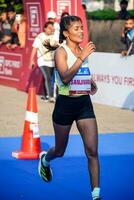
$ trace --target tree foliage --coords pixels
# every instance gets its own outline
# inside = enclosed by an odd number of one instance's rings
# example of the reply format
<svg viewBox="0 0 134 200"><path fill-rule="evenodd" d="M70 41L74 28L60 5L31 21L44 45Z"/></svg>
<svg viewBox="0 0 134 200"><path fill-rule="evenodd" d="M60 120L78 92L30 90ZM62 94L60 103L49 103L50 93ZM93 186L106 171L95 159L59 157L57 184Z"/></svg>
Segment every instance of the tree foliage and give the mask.
<svg viewBox="0 0 134 200"><path fill-rule="evenodd" d="M21 0L0 0L0 10L2 10L8 8L10 6L14 7L14 8L16 11L17 13L20 9L21 11L23 7L23 1Z"/></svg>
<svg viewBox="0 0 134 200"><path fill-rule="evenodd" d="M103 10L99 10L91 12L87 12L86 15L88 19L101 20L113 20L117 19L118 13L119 12L117 12L112 9L105 9ZM132 11L129 11L129 13L132 19L133 17L134 19L134 10L130 10Z"/></svg>

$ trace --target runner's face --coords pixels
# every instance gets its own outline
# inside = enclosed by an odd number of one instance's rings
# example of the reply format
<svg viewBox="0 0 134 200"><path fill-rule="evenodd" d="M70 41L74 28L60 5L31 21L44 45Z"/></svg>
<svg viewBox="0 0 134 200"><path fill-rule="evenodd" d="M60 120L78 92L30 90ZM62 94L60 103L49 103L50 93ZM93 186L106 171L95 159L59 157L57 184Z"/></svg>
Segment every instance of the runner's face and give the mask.
<svg viewBox="0 0 134 200"><path fill-rule="evenodd" d="M69 40L77 43L81 43L83 40L84 35L83 30L83 26L81 22L82 21L78 21L71 23L71 24L68 29L67 34L67 40Z"/></svg>

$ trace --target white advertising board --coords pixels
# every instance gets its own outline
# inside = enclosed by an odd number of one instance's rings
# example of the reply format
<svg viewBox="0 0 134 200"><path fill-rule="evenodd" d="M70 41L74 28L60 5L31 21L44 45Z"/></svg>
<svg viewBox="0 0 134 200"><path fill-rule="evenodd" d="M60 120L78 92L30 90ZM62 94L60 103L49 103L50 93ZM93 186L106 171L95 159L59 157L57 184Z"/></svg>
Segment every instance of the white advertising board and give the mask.
<svg viewBox="0 0 134 200"><path fill-rule="evenodd" d="M120 54L110 53L102 53L96 52L89 56L89 61L91 72L97 84L98 88L98 92L93 96L92 97L93 102L108 105L124 108L134 110L134 55L126 57L122 57Z"/></svg>

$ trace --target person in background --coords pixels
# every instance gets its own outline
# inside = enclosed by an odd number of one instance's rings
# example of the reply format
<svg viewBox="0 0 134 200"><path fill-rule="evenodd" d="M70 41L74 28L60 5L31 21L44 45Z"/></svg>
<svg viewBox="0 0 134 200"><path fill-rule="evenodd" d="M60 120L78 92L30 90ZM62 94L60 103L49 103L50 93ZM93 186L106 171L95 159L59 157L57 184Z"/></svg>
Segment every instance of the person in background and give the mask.
<svg viewBox="0 0 134 200"><path fill-rule="evenodd" d="M26 47L25 46L26 40L26 19L24 14L22 10L22 12L18 14L16 14L15 20L12 27L12 31L17 34L19 42L17 43L19 43L19 47L22 48Z"/></svg>
<svg viewBox="0 0 134 200"><path fill-rule="evenodd" d="M130 15L128 11L127 12L128 1L126 0L121 0L120 3L120 7L121 9L118 14L117 18L123 20L131 17L130 16Z"/></svg>
<svg viewBox="0 0 134 200"><path fill-rule="evenodd" d="M54 29L55 29L54 34L54 38L58 43L59 41L59 33L60 29L59 24L56 20L56 13L53 11L49 11L47 14L47 20L53 22L54 24Z"/></svg>
<svg viewBox="0 0 134 200"><path fill-rule="evenodd" d="M2 45L2 41L3 35L2 29L1 16L1 12L2 12L0 8L0 47Z"/></svg>
<svg viewBox="0 0 134 200"><path fill-rule="evenodd" d="M12 44L12 37L11 28L11 24L9 23L6 10L3 10L1 13L1 40L0 44L2 45L2 44L6 45L7 48L10 49Z"/></svg>
<svg viewBox="0 0 134 200"><path fill-rule="evenodd" d="M0 47L2 45L2 41L3 35L2 28L1 17L1 13L2 11L0 9Z"/></svg>
<svg viewBox="0 0 134 200"><path fill-rule="evenodd" d="M1 16L1 30L2 34L1 37L2 35L0 42L1 46L3 43L8 49L12 49L16 48L19 44L18 36L16 32L14 32L14 26L16 15L16 11L15 13L14 8L10 7L8 8L7 9L2 11Z"/></svg>
<svg viewBox="0 0 134 200"><path fill-rule="evenodd" d="M59 34L60 30L59 23L58 24L56 17L57 19L56 13L53 11L49 11L47 14L47 20L54 23L54 30L55 28L54 35L54 40L58 42L56 43L59 43ZM57 94L57 90L58 90L56 85L55 82L55 71L54 69L51 80L51 85L53 85L53 90L54 98L56 98Z"/></svg>
<svg viewBox="0 0 134 200"><path fill-rule="evenodd" d="M87 9L86 4L82 4L82 6L86 14Z"/></svg>
<svg viewBox="0 0 134 200"><path fill-rule="evenodd" d="M8 7L7 10L7 14L9 23L10 23L12 26L14 22L16 17L16 13L14 8L12 7Z"/></svg>
<svg viewBox="0 0 134 200"><path fill-rule="evenodd" d="M84 36L82 21L78 16L68 16L62 18L60 24L60 40L66 40L66 43L62 43L60 47L56 50L55 55L56 77L58 88L58 95L56 99L55 107L52 115L53 125L55 133L55 146L51 148L47 152L41 152L40 157L38 168L39 174L44 181L48 182L52 180L52 170L50 166L50 163L53 159L64 156L65 151L68 143L69 135L73 122L76 121L78 129L83 141L86 155L87 156L89 173L90 175L92 194L92 200L100 200L100 193L99 180L100 174L99 170L98 147L98 135L97 124L95 115L89 93L92 95L96 93L97 87L95 83L92 79L90 75L90 71L89 67L88 58L95 50L95 45L91 42L87 43L83 49L80 46Z"/></svg>
<svg viewBox="0 0 134 200"><path fill-rule="evenodd" d="M52 87L51 80L51 76L53 75L54 65L54 51L57 47L58 43L54 39L54 26L53 22L50 21L46 22L43 29L44 31L37 35L33 43L32 48L31 56L30 61L30 66L29 64L30 69L37 66L35 64L35 58L37 53L37 63L43 75L45 81L44 84L44 93L42 97L40 97L46 101L54 102Z"/></svg>
<svg viewBox="0 0 134 200"><path fill-rule="evenodd" d="M14 32L14 25L16 18L16 12L14 8L12 7L8 7L7 11L8 21L11 26L12 39L11 44L11 49L14 49L19 46L19 41L18 36L16 32L15 30Z"/></svg>
<svg viewBox="0 0 134 200"><path fill-rule="evenodd" d="M121 52L122 56L126 56L134 54L134 19L128 19L125 21L125 25L121 34L121 40L126 46L126 47L125 51L123 51Z"/></svg>

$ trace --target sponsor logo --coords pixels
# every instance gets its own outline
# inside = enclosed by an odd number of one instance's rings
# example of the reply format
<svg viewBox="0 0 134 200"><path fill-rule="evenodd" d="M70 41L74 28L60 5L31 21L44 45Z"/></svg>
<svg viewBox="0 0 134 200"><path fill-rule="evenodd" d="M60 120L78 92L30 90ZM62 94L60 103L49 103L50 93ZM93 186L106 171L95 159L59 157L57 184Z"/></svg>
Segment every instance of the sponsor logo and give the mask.
<svg viewBox="0 0 134 200"><path fill-rule="evenodd" d="M0 75L12 76L14 73L15 72L19 71L17 70L20 69L21 65L21 59L19 55L15 56L9 55L11 54L7 55L3 53L3 56L0 56Z"/></svg>
<svg viewBox="0 0 134 200"><path fill-rule="evenodd" d="M61 0L57 1L57 15L60 16L61 16L62 13L66 11L66 12L71 13L71 1L70 0L66 0L62 1L64 0Z"/></svg>

